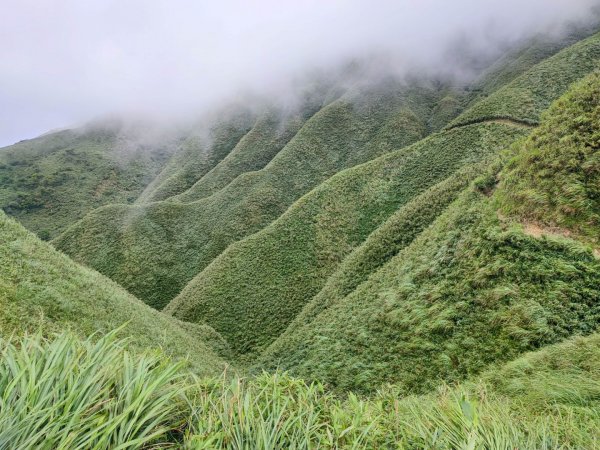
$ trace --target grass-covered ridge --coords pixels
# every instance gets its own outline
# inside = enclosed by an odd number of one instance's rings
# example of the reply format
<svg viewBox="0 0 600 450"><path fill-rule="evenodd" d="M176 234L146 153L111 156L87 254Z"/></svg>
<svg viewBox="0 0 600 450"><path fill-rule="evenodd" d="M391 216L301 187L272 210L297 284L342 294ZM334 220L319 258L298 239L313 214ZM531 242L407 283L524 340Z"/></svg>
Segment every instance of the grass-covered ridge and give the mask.
<svg viewBox="0 0 600 450"><path fill-rule="evenodd" d="M300 376L325 380L342 389L374 390L383 382L392 380L408 392L429 390L441 381L457 381L471 377L492 364L514 358L523 352L561 341L569 336L594 332L600 323L600 260L590 246L564 236L541 237L531 233L521 223L523 217L506 216L497 208L539 186L557 186L566 192L587 193L585 189L569 188L568 182L579 186L581 173L593 165L595 151L587 115L597 112L597 91L600 80L597 74L592 74L574 87L549 110L538 130L512 150L513 157L501 171L502 164L494 164L425 231L355 289L338 290L324 298L314 297L325 304L309 304L290 329L267 350L260 360L260 365L290 369ZM582 207L582 215L598 209L598 197L592 195ZM594 220L586 220L587 236L598 236L600 231ZM544 164L556 160L555 170L550 172ZM578 157L570 162L572 144ZM499 170L501 186L494 192ZM515 177L514 170L528 170ZM544 208L543 212L553 214L553 208Z"/></svg>
<svg viewBox="0 0 600 450"><path fill-rule="evenodd" d="M191 202L166 201L128 206L110 206L93 211L54 240L55 245L78 261L90 266L118 282L139 298L157 308L162 308L199 272L232 243L258 231L278 217L298 198L337 172L418 141L427 134L427 121L441 93L432 88L389 81L382 85L356 88L323 108L309 119L282 150L261 170L243 173L224 188L207 197Z"/></svg>
<svg viewBox="0 0 600 450"><path fill-rule="evenodd" d="M231 246L193 280L164 310L183 320L209 324L222 333L238 353L256 352L267 345L281 333L310 299L320 291L327 279L351 251L400 207L465 165L476 162L499 151L528 131L501 123L470 126L434 135L405 149L396 151L364 164L339 173L299 200L276 221L261 231Z"/></svg>
<svg viewBox="0 0 600 450"><path fill-rule="evenodd" d="M234 149L237 144L251 129L256 120L256 114L246 107L239 105L230 105L205 116L200 119L180 142L175 152L161 171L144 190L137 199L137 203L144 203L163 200L186 191L198 180L212 169L228 155Z"/></svg>
<svg viewBox="0 0 600 450"><path fill-rule="evenodd" d="M46 240L54 237L94 208L111 203L132 203L157 174L173 152L176 143L174 138L143 138L148 131L143 124L127 125L114 121L93 123L81 129L60 131L22 142L0 149L0 209L14 216L29 229Z"/></svg>
<svg viewBox="0 0 600 450"><path fill-rule="evenodd" d="M541 127L522 145L516 147L514 158L508 162L500 176L501 180L497 194L503 214L516 215L529 222L536 222L545 226L566 229L567 233L572 232L595 245L600 246L600 132L598 126L600 122L600 73L595 73L583 81L567 95L553 105Z"/></svg>
<svg viewBox="0 0 600 450"><path fill-rule="evenodd" d="M534 125L539 123L541 113L547 109L551 103L563 94L572 83L582 78L590 72L599 67L600 55L600 34L596 34L586 39L576 43L534 66L509 83L496 90L490 95L479 100L447 126L452 127L494 119L510 119Z"/></svg>
<svg viewBox="0 0 600 450"><path fill-rule="evenodd" d="M225 365L223 359L216 354L211 345L226 355L227 351L219 335L208 327L200 327L181 323L159 313L141 302L115 283L95 271L80 266L26 230L13 219L0 212L0 306L0 335L6 337L13 335L18 336L41 329L45 334L70 329L83 337L97 332L106 333L128 322L120 332L120 336L130 336L133 348L162 347L166 352L176 357L185 357L189 355L192 365L201 373L219 373Z"/></svg>

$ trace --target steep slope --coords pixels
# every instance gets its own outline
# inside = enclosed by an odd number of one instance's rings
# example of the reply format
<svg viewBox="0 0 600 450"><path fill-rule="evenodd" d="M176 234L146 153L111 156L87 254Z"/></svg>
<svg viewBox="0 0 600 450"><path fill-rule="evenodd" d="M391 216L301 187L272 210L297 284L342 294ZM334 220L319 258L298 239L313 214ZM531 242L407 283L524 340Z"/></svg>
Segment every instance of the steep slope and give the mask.
<svg viewBox="0 0 600 450"><path fill-rule="evenodd" d="M231 105L231 106L219 109L201 118L193 126L163 169L152 181L140 195L136 203L144 203L162 200L181 193L188 189L198 180L212 169L230 153L244 136L252 127L256 120L256 114L247 107L240 105Z"/></svg>
<svg viewBox="0 0 600 450"><path fill-rule="evenodd" d="M552 115L548 117L533 140L526 142L523 147L507 165L501 176L501 183L497 195L501 199L502 212L507 215L518 215L530 223L543 224L550 232L572 234L596 246L600 246L600 164L600 132L598 128L600 120L600 75L596 73L587 79L578 89L562 98L553 108Z"/></svg>
<svg viewBox="0 0 600 450"><path fill-rule="evenodd" d="M582 47L577 44L529 70L502 89L476 104L476 109L494 112L507 92L518 90L523 95L512 103L516 110L511 119L493 119L486 115L476 116L469 110L455 120L460 125L463 115L475 124L458 126L432 136L406 149L391 153L364 165L340 173L297 202L278 220L260 232L230 247L192 281L170 304L166 310L182 320L210 324L223 334L238 353L252 352L262 348L279 335L310 300L319 292L347 255L400 207L431 186L443 180L464 165L475 162L504 148L528 131L527 122L529 117L539 117L541 109L529 110L529 97L552 98L559 87L540 83L540 74L547 76L559 70L562 79L581 77L582 71L598 63L594 58L570 66L571 72L565 73L565 60L600 51L600 37L596 36Z"/></svg>
<svg viewBox="0 0 600 450"><path fill-rule="evenodd" d="M538 123L540 114L574 82L599 66L600 52L600 36L596 34L586 39L577 43L536 65L507 85L499 89L491 96L473 104L467 111L448 125L449 128L477 122L482 120L505 119L513 120L534 125Z"/></svg>
<svg viewBox="0 0 600 450"><path fill-rule="evenodd" d="M535 187L549 197L555 185L563 186L567 192L582 192L579 174L587 173L589 186L598 187L596 135L600 76L592 74L556 103L544 117L542 126L511 151L518 153L500 175L501 185L493 194L498 164L466 191L421 235L350 293L341 291L339 296L329 299L326 308L310 305L315 312L306 312L261 358L262 365L283 367L305 377L322 379L339 388L373 390L383 382L395 381L404 392L426 392L442 380L455 381L473 376L490 364L510 360L523 352L556 342L575 334L587 334L595 331L600 323L600 261L590 247L570 238L549 233L542 235L532 233L521 224L528 216L519 215L519 209L507 209L515 218L497 214L499 209ZM600 229L584 212L586 231L583 235L600 235ZM582 211L595 212L600 205L598 195L591 195ZM574 238L580 228L576 225L570 230ZM549 171L545 163L551 162L556 171ZM516 176L526 169L528 177ZM581 157L572 160L573 151Z"/></svg>
<svg viewBox="0 0 600 450"><path fill-rule="evenodd" d="M56 246L70 255L115 280L152 306L161 308L179 292L183 286L205 267L230 244L259 230L283 213L291 203L318 184L337 172L417 141L426 135L428 118L439 97L438 91L429 87L389 81L375 86L358 86L311 117L284 148L261 170L242 174L223 189L208 197L189 203L170 201L151 203L147 205L105 207L95 211L54 240Z"/></svg>
<svg viewBox="0 0 600 450"><path fill-rule="evenodd" d="M302 89L298 94L298 99L290 105L286 106L267 105L264 112L260 114L251 130L239 141L234 149L216 166L209 172L201 178L189 189L173 199L183 202L189 202L210 196L226 186L239 176L248 172L258 171L266 166L290 141L300 130L307 120L328 104L335 100L342 93L341 89L332 87L328 82L321 81L312 86Z"/></svg>
<svg viewBox="0 0 600 450"><path fill-rule="evenodd" d="M177 357L189 356L194 369L203 374L218 374L226 366L224 361L211 346L226 355L227 349L219 335L208 327L200 327L181 323L148 307L110 280L94 271L80 266L33 235L12 219L0 211L0 305L2 312L0 319L0 335L7 337L41 329L46 333L63 330L68 328L80 335L87 336L95 332L106 333L128 322L120 332L120 336L130 336L133 348L161 347L168 353Z"/></svg>
<svg viewBox="0 0 600 450"><path fill-rule="evenodd" d="M360 166L341 172L299 200L276 221L261 231L231 246L193 280L186 287L169 305L166 311L183 320L209 324L222 333L238 353L255 351L268 344L280 334L299 311L323 286L325 282L345 257L396 210L433 185L443 180L461 167L499 151L528 130L503 124L485 124L466 127L434 135L403 150L396 151Z"/></svg>
<svg viewBox="0 0 600 450"><path fill-rule="evenodd" d="M156 175L174 150L176 142L175 136L158 136L142 124L127 125L118 121L101 121L79 129L55 132L0 149L0 207L44 239L52 238L93 209L108 203L132 203L146 186Z"/></svg>

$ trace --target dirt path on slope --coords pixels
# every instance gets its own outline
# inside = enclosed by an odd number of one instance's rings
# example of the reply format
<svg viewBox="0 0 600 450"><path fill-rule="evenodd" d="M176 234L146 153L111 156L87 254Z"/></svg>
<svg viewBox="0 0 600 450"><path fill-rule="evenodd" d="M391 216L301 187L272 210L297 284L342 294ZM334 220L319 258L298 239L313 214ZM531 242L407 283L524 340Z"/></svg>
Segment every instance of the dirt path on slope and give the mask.
<svg viewBox="0 0 600 450"><path fill-rule="evenodd" d="M447 131L472 125L487 123L494 123L507 125L522 128L534 128L540 125L536 122L534 122L506 117L488 117L486 118L476 119L460 123L446 128Z"/></svg>

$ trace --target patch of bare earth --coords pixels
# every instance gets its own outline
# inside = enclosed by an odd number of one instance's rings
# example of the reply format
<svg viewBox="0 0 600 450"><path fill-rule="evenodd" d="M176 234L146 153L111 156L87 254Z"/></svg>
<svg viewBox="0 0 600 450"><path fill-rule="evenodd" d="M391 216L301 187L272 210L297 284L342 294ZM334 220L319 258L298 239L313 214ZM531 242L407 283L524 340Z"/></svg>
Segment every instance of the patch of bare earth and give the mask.
<svg viewBox="0 0 600 450"><path fill-rule="evenodd" d="M536 238L547 237L563 237L575 239L574 238L573 234L570 230L558 227L545 226L538 223L532 222L524 222L523 227L524 233L528 235ZM595 257L600 259L600 248L593 248L592 252Z"/></svg>

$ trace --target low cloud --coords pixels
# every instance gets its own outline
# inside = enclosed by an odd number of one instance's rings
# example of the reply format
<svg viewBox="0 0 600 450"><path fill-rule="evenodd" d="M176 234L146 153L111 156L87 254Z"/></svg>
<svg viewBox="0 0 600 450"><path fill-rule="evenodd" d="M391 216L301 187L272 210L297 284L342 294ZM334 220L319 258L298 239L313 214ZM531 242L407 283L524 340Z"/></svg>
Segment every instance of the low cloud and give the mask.
<svg viewBox="0 0 600 450"><path fill-rule="evenodd" d="M449 48L490 58L504 46L540 32L558 32L566 22L585 20L597 0L379 0L225 1L201 2L190 0L104 0L4 0L0 20L0 145L7 145L20 139L29 138L48 130L113 112L158 114L164 117L180 117L211 107L241 91L274 94L284 92L292 79L313 69L328 70L349 60L377 55L388 62L386 69L400 72L419 69L449 74L463 74L457 58L448 58Z"/></svg>

